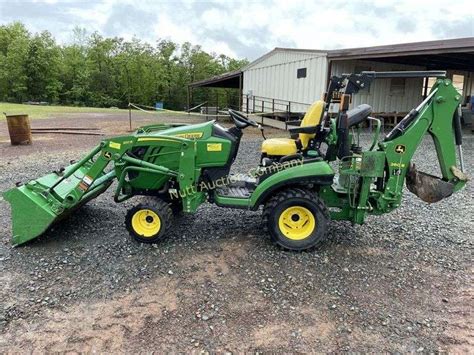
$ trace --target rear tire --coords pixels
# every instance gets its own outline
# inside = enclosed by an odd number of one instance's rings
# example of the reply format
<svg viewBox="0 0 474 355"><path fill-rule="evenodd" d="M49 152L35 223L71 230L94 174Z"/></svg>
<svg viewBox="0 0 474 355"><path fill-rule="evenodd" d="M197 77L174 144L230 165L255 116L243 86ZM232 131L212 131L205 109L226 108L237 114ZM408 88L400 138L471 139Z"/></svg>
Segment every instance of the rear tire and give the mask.
<svg viewBox="0 0 474 355"><path fill-rule="evenodd" d="M155 243L161 239L167 234L172 222L172 212L168 203L160 199L151 197L149 198L144 198L143 201L129 210L125 218L125 226L132 238L143 243Z"/></svg>
<svg viewBox="0 0 474 355"><path fill-rule="evenodd" d="M328 211L323 202L313 192L300 188L290 188L279 193L265 204L263 212L263 224L270 234L272 241L286 249L296 251L300 251L310 249L319 245L326 239L327 233L327 226L330 219Z"/></svg>

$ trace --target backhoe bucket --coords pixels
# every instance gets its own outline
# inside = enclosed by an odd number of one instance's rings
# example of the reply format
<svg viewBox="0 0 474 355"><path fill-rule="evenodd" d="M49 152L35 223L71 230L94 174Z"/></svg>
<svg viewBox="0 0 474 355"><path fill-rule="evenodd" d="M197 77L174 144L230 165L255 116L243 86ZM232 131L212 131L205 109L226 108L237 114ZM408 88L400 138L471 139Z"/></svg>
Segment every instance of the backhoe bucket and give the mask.
<svg viewBox="0 0 474 355"><path fill-rule="evenodd" d="M428 203L435 203L451 195L454 191L454 184L444 181L437 177L417 170L413 163L410 167L406 177L406 185L409 191L418 196L419 198Z"/></svg>
<svg viewBox="0 0 474 355"><path fill-rule="evenodd" d="M62 172L55 172L44 176L36 180L31 181L26 184L4 192L3 197L11 204L12 226L12 244L16 246L24 243L39 236L47 230L51 225L67 216L73 211L106 190L110 185L114 176L114 171L107 174L102 173L99 178L89 188L86 193L81 194L76 192L93 162L89 161L78 165L74 164L69 166Z"/></svg>

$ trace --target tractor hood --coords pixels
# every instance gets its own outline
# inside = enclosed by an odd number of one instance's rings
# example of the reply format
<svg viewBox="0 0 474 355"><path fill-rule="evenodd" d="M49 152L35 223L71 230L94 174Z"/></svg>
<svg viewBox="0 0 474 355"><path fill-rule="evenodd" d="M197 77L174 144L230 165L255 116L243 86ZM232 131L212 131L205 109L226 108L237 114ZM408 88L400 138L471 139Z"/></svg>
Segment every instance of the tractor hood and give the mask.
<svg viewBox="0 0 474 355"><path fill-rule="evenodd" d="M137 130L137 136L145 135L148 137L156 137L163 136L176 137L195 140L208 139L212 134L213 128L215 124L215 121L211 121L202 123L190 125L183 124L169 125L156 125L146 126L141 128Z"/></svg>

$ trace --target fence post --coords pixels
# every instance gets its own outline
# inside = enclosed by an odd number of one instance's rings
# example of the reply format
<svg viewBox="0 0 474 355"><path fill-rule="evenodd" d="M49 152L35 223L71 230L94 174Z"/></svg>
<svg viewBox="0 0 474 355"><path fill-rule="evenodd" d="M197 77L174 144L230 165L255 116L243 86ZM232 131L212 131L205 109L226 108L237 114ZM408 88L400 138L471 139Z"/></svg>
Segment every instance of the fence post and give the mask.
<svg viewBox="0 0 474 355"><path fill-rule="evenodd" d="M255 113L255 96L252 96L253 105L253 109L252 112Z"/></svg>
<svg viewBox="0 0 474 355"><path fill-rule="evenodd" d="M288 110L287 121L291 119L291 101L289 101L288 104Z"/></svg>
<svg viewBox="0 0 474 355"><path fill-rule="evenodd" d="M216 94L216 121L218 121L218 110L219 104L218 100L219 98L219 94L217 91Z"/></svg>
<svg viewBox="0 0 474 355"><path fill-rule="evenodd" d="M249 111L249 97L250 96L246 95L246 112L248 115Z"/></svg>

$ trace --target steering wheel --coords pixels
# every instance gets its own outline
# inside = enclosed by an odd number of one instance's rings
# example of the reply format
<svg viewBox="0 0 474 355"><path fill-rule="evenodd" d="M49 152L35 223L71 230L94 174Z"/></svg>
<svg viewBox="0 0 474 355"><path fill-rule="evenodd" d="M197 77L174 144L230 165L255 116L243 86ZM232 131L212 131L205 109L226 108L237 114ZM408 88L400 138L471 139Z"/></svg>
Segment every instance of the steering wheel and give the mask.
<svg viewBox="0 0 474 355"><path fill-rule="evenodd" d="M240 129L243 129L249 126L258 127L259 127L259 124L254 121L249 119L239 112L231 109L228 110L228 111L230 115L233 120L236 127Z"/></svg>

